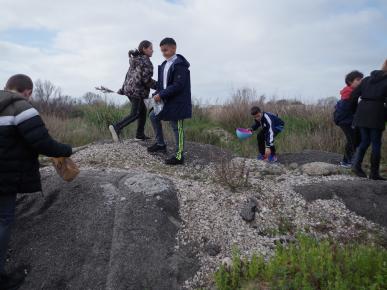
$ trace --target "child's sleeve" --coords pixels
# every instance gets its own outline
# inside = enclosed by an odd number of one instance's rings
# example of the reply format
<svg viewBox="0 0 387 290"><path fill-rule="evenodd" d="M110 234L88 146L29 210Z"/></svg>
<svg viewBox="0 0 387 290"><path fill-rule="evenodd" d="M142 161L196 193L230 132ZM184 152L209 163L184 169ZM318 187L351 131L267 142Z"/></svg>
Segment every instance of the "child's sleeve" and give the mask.
<svg viewBox="0 0 387 290"><path fill-rule="evenodd" d="M143 83L144 84L148 87L155 90L157 89L157 82L152 78L153 76L153 66L151 62L149 60L149 62L144 64L142 69L141 72L141 79Z"/></svg>
<svg viewBox="0 0 387 290"><path fill-rule="evenodd" d="M267 148L274 146L274 133L272 124L272 120L270 118L267 114L264 114L263 119L264 117L267 123L267 129L265 133L265 144Z"/></svg>
<svg viewBox="0 0 387 290"><path fill-rule="evenodd" d="M363 82L351 93L350 98L350 104L351 110L354 114L356 112L358 104L358 101L360 97L362 94L362 86Z"/></svg>
<svg viewBox="0 0 387 290"><path fill-rule="evenodd" d="M160 97L165 101L166 101L171 98L172 98L184 90L184 86L185 86L187 82L187 78L189 77L189 72L188 67L180 65L176 65L174 69L173 77L173 81L171 85L167 86L167 88L159 92Z"/></svg>

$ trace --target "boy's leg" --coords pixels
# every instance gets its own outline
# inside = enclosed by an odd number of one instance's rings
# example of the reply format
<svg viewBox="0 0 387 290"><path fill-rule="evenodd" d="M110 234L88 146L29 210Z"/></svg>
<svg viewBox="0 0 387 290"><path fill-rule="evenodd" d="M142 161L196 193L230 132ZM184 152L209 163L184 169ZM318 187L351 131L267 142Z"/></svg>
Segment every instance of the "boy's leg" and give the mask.
<svg viewBox="0 0 387 290"><path fill-rule="evenodd" d="M265 148L266 150L265 141L265 136L263 130L261 130L257 135L257 139L259 152L263 157L265 154Z"/></svg>
<svg viewBox="0 0 387 290"><path fill-rule="evenodd" d="M184 133L183 120L179 120L177 121L170 121L170 124L172 129L174 133L175 143L175 150L176 156L175 154L176 159L180 161L180 160L184 159Z"/></svg>
<svg viewBox="0 0 387 290"><path fill-rule="evenodd" d="M156 137L156 141L157 145L161 146L165 146L165 143L164 138L162 125L161 121L154 112L151 112L150 117L151 123Z"/></svg>
<svg viewBox="0 0 387 290"><path fill-rule="evenodd" d="M343 162L347 163L351 163L352 161L353 156L355 148L354 141L354 131L350 125L342 125L340 127L344 133L346 138L345 153L344 152Z"/></svg>
<svg viewBox="0 0 387 290"><path fill-rule="evenodd" d="M4 268L8 249L9 239L10 241L11 228L15 218L16 194L0 195L0 274L4 274L5 272Z"/></svg>

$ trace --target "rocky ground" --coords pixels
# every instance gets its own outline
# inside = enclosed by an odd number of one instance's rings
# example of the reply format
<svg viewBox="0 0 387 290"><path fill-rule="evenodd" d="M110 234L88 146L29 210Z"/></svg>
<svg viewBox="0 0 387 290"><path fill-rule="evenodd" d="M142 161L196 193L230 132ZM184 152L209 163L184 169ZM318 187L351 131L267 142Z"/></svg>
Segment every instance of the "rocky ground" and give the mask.
<svg viewBox="0 0 387 290"><path fill-rule="evenodd" d="M385 236L385 230L383 220L387 220L386 204L387 182L369 182L356 178L334 165L338 156L322 152L307 151L303 160L302 155L284 155L282 159L283 164L270 165L261 161L236 157L229 152L210 145L189 143L187 147L189 153L185 166L169 167L163 164L163 155L149 155L146 151L146 144L128 140L118 144L106 143L92 145L74 155L74 159L81 167L82 173L96 171L99 177L103 172L116 171L147 176L151 175L150 179L161 179L171 183L175 189L179 209L178 216L168 220L178 228L169 232L173 239L166 239L161 246L165 248L173 246L173 253L184 261L180 264L173 263L175 271L179 264L185 270L175 272L175 284L171 289L194 289L200 287L212 287L212 275L221 262L228 262L233 246L238 247L242 254L248 256L256 252L268 257L272 254L276 243L290 241L298 231L306 231L318 237L331 237L341 241L358 240L378 242ZM377 218L373 218L356 206L349 206L347 191L367 183L356 195L358 200L354 204L362 204L362 192L366 194L372 191L373 199L368 201L368 209L372 206L378 211ZM126 183L127 190L144 195L159 187L148 180L140 184ZM48 177L53 175L52 169L43 169L43 174ZM329 187L331 193L322 196L324 186ZM105 199L109 200L109 188L104 188ZM123 214L125 210L118 211L124 218L134 218ZM130 204L126 204L126 212L130 210ZM135 268L127 267L128 273ZM144 231L143 239L149 232ZM135 190L139 185L143 190ZM114 272L121 276L121 271Z"/></svg>

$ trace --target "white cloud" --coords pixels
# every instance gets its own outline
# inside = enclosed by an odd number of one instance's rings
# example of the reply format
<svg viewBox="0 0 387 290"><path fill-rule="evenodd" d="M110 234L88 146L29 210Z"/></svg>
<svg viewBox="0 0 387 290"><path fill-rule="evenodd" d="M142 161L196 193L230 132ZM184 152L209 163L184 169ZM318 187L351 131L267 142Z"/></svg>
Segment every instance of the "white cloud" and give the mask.
<svg viewBox="0 0 387 290"><path fill-rule="evenodd" d="M61 1L2 0L0 15L0 32L15 29L44 29L57 32L50 47L36 47L0 40L0 82L4 83L10 74L21 72L29 74L34 78L48 79L61 86L64 92L73 95L81 95L100 83L116 89L120 86L127 68L127 50L134 47L144 38L154 42L157 52L152 60L155 66L163 60L157 49L160 39L166 36L176 37L178 49L191 63L193 95L204 101L225 99L233 89L243 86L253 86L261 93L290 97L301 97L306 100L335 95L343 85L343 76L348 70L359 69L366 73L378 67L386 56L387 46L385 34L387 5L385 1L367 1L363 0L343 1L318 0L314 1L300 0L296 1L216 0L188 0L175 3L154 0L128 1L113 0L107 1L71 0Z"/></svg>

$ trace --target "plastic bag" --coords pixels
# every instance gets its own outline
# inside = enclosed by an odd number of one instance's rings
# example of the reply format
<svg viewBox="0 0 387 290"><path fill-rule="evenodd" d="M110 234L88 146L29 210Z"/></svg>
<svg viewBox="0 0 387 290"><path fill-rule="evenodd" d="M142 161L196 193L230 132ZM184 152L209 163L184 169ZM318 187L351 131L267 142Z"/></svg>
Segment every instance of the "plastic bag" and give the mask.
<svg viewBox="0 0 387 290"><path fill-rule="evenodd" d="M68 182L70 182L76 178L80 171L78 167L71 158L65 157L60 157L58 158L51 158L51 159L56 170L59 176L64 180Z"/></svg>
<svg viewBox="0 0 387 290"><path fill-rule="evenodd" d="M164 104L161 100L160 102L155 102L154 111L157 116L163 109L164 105Z"/></svg>
<svg viewBox="0 0 387 290"><path fill-rule="evenodd" d="M157 115L162 111L164 106L164 102L161 100L158 102L157 102L152 98L150 102L151 108L152 106L155 114L156 115Z"/></svg>

